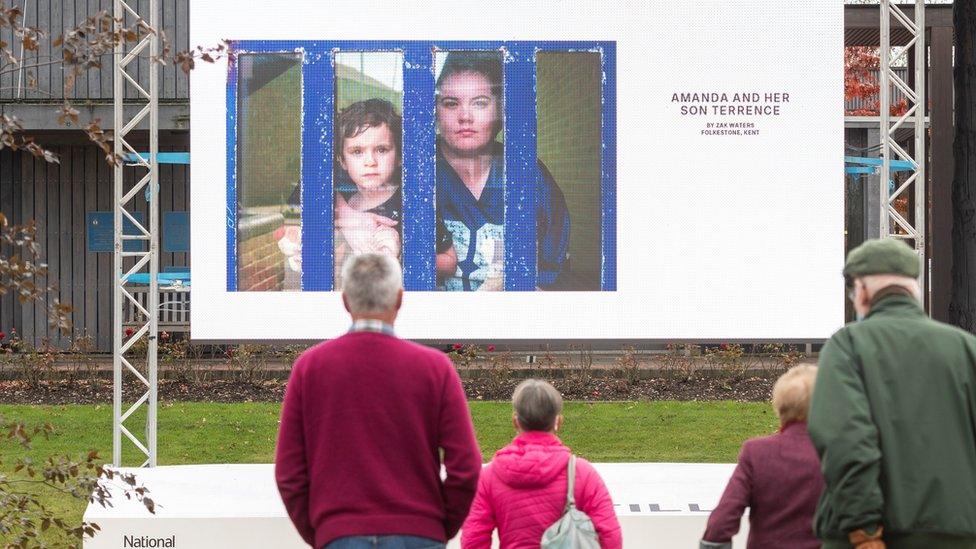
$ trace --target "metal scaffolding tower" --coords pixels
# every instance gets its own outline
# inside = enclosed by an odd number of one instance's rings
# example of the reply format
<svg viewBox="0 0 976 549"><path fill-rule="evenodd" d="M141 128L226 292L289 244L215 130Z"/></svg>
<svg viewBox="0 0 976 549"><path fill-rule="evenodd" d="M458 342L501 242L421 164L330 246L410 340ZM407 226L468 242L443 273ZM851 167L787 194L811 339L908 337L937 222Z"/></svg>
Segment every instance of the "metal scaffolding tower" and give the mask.
<svg viewBox="0 0 976 549"><path fill-rule="evenodd" d="M156 466L157 386L158 278L159 263L158 244L158 66L155 60L159 53L160 36L157 32L157 0L148 0L148 19L137 12L138 5L121 0L114 0L114 13L117 28L126 26L127 22L145 21L149 26L149 32L130 46L123 39L116 43L114 61L114 152L118 161L114 169L114 272L113 316L114 393L113 406L113 465L123 466L122 449L123 435L146 457L141 466ZM132 275L148 273L148 300L144 307L127 289ZM137 153L129 138L138 125L148 120L149 157ZM123 380L127 372L140 384L141 395L123 411ZM149 226L142 225L131 212L133 200L148 200ZM123 305L137 310L135 331L128 337L123 335ZM134 158L137 182L126 189L122 157ZM126 421L145 408L145 430L141 437L127 427ZM144 338L146 345L145 364L140 363L139 358L125 355ZM136 62L148 47L148 57L143 55L142 74L148 69L148 89L139 83ZM129 89L137 91L136 98L126 101L125 92ZM124 224L134 225L136 234L124 234ZM132 251L125 244L132 241L137 242L141 251ZM127 119L126 106L137 112Z"/></svg>
<svg viewBox="0 0 976 549"><path fill-rule="evenodd" d="M915 0L914 21L890 0L881 0L880 55L880 125L882 166L880 192L880 232L882 237L900 238L910 242L919 255L921 267L920 283L925 295L927 266L926 253L926 151L925 95L927 59L925 37L925 0ZM893 192L888 188L893 160L908 161L914 168L906 179ZM895 132L908 121L913 121L914 146L908 152L895 141ZM892 56L891 35L892 18L903 27L909 36L909 41ZM895 74L895 65L907 60L909 51L914 51L914 71L911 86ZM906 97L908 102L907 110L902 115L891 115L892 86L897 87ZM914 189L914 216L904 215L898 211L896 203L899 198L912 196L909 189Z"/></svg>

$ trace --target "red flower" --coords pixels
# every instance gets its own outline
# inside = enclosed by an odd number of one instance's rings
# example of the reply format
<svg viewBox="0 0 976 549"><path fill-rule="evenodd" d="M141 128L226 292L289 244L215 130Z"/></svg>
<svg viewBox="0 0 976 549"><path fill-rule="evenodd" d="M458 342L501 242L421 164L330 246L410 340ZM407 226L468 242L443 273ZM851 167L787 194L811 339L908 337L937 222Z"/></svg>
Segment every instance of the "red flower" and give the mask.
<svg viewBox="0 0 976 549"><path fill-rule="evenodd" d="M225 353L228 357L233 357L234 351L234 349L232 348L228 348Z"/></svg>
<svg viewBox="0 0 976 549"><path fill-rule="evenodd" d="M724 351L729 349L729 345L727 344L721 344L720 347L720 349Z"/></svg>
<svg viewBox="0 0 976 549"><path fill-rule="evenodd" d="M1 341L6 338L6 333L1 331L0 332L0 341Z"/></svg>
<svg viewBox="0 0 976 549"><path fill-rule="evenodd" d="M130 327L125 329L124 333L127 338L132 336L133 335L135 331L133 328Z"/></svg>
<svg viewBox="0 0 976 549"><path fill-rule="evenodd" d="M168 332L164 331L162 333L161 331L160 338L161 340L166 341L170 339L170 335Z"/></svg>
<svg viewBox="0 0 976 549"><path fill-rule="evenodd" d="M458 351L462 349L463 348L462 344L458 343L456 343L452 345L452 349L456 351Z"/></svg>
<svg viewBox="0 0 976 549"><path fill-rule="evenodd" d="M495 349L495 345L488 345L486 349L488 353L489 352L493 352Z"/></svg>

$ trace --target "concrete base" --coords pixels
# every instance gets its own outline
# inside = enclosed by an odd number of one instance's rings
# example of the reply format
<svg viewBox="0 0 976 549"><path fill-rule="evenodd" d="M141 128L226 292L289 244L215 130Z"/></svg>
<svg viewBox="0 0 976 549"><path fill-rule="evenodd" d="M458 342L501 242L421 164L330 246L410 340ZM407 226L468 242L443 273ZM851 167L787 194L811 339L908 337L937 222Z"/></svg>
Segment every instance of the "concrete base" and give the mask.
<svg viewBox="0 0 976 549"><path fill-rule="evenodd" d="M85 540L84 549L115 549L129 547L175 547L180 549L227 548L307 548L292 526L277 493L271 464L234 464L174 466L132 470L157 504L155 515L148 514L142 504L124 499L116 486L111 509L90 504L83 519L99 524L101 531L94 539ZM610 490L623 530L625 548L694 548L703 531L709 512L717 502L735 466L726 464L613 463L595 465ZM734 541L734 547L744 547L749 522L744 519L741 532ZM449 546L460 546L458 537Z"/></svg>

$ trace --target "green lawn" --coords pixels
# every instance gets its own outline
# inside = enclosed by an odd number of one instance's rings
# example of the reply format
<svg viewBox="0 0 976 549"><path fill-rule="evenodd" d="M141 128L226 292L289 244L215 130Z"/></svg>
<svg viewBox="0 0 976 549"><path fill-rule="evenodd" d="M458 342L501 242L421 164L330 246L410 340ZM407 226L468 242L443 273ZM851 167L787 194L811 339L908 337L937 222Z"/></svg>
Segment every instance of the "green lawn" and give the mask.
<svg viewBox="0 0 976 549"><path fill-rule="evenodd" d="M765 403L645 401L640 402L587 403L569 402L564 409L565 423L560 436L578 454L596 462L734 462L743 439L775 432L777 421L770 405ZM160 465L207 463L267 463L272 461L280 404L272 403L162 403L159 408L158 457ZM111 405L31 406L0 405L0 414L32 423L52 422L57 431L49 440L37 439L30 456L36 461L53 454L66 454L78 459L94 448L104 459L111 460ZM486 460L512 438L511 407L507 402L470 402L479 443ZM25 452L6 439L0 439L0 474L11 474L13 461ZM85 505L75 500L52 496L44 498L71 519L79 521ZM136 451L128 443L123 457L127 465L136 465ZM125 424L134 431L140 428L143 416L130 418Z"/></svg>
<svg viewBox="0 0 976 549"><path fill-rule="evenodd" d="M587 403L567 402L561 437L574 451L592 461L639 462L734 462L743 439L773 432L777 424L771 406L766 403L646 401L639 402ZM272 462L280 405L276 403L229 403L160 403L158 433L159 465L203 463L265 463ZM0 414L34 423L52 422L58 432L47 441L37 440L34 456L66 453L74 456L95 449L106 459L111 459L111 405L30 406L0 405ZM502 402L470 402L472 414L484 458L488 459L513 437L510 404ZM20 449L0 442L0 449L7 460L20 455ZM125 443L127 464L135 466L136 451ZM125 423L135 433L140 427L140 417L134 416Z"/></svg>

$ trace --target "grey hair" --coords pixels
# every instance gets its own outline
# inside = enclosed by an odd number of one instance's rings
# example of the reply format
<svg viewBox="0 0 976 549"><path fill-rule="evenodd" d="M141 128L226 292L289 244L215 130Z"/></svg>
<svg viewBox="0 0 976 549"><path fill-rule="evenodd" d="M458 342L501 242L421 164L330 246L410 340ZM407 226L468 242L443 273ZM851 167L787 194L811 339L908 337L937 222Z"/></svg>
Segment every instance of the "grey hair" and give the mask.
<svg viewBox="0 0 976 549"><path fill-rule="evenodd" d="M870 295L874 295L878 291L887 286L897 286L903 288L911 293L917 300L922 301L922 291L918 279L899 275L889 274L875 274L873 275L863 275L858 277L863 283Z"/></svg>
<svg viewBox="0 0 976 549"><path fill-rule="evenodd" d="M791 368L776 381L773 388L773 406L782 424L794 421L806 421L818 369L812 365L799 365Z"/></svg>
<svg viewBox="0 0 976 549"><path fill-rule="evenodd" d="M395 308L399 292L402 288L402 273L399 263L389 255L376 253L367 253L353 256L346 260L342 269L343 294L352 313L377 313L389 311Z"/></svg>
<svg viewBox="0 0 976 549"><path fill-rule="evenodd" d="M513 394L513 407L519 424L524 431L549 431L553 429L557 418L561 413L563 404L561 395L552 385L545 381L537 379L527 379L518 385Z"/></svg>

